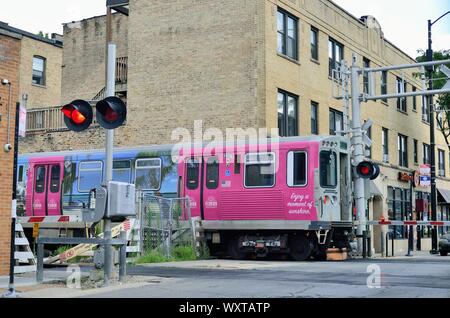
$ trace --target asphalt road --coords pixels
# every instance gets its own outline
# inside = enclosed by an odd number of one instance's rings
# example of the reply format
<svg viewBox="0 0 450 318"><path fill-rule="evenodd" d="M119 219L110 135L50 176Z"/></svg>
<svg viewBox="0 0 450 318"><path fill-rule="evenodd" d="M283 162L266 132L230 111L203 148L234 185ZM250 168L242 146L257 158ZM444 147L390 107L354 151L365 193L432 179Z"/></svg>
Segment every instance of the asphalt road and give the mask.
<svg viewBox="0 0 450 318"><path fill-rule="evenodd" d="M140 279L141 284L103 292L98 289L94 295L80 295L81 297L156 298L254 298L326 297L351 298L369 297L422 298L433 297L450 298L450 257L422 255L409 258L366 260L354 260L343 262L236 261L228 260L215 260L134 266L129 268L128 274Z"/></svg>

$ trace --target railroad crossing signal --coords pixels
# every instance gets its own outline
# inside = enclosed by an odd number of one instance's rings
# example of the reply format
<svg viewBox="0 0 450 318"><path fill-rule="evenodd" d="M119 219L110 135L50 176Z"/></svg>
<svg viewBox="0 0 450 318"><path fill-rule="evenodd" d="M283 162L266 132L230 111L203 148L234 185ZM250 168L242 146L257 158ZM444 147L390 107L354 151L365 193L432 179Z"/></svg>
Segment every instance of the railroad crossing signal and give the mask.
<svg viewBox="0 0 450 318"><path fill-rule="evenodd" d="M122 125L126 119L127 109L126 111L126 106L122 100L118 97L112 96L113 97L108 97L101 101L97 103L96 108L96 117L98 122L103 128L108 129L114 129Z"/></svg>
<svg viewBox="0 0 450 318"><path fill-rule="evenodd" d="M62 107L61 111L63 112L64 116L64 120L66 125L68 129L77 132L81 132L88 128L91 124L93 120L93 111L91 105L87 102L83 100L75 100L69 104Z"/></svg>
<svg viewBox="0 0 450 318"><path fill-rule="evenodd" d="M356 172L358 176L364 179L367 179L374 180L378 177L380 173L380 169L378 165L374 163L367 161L362 161L364 162L359 163L357 167L356 168Z"/></svg>
<svg viewBox="0 0 450 318"><path fill-rule="evenodd" d="M127 113L126 106L124 102L119 97L108 97L96 103L96 119L100 126L109 130L117 128L125 122ZM71 103L64 106L61 109L64 115L64 121L68 129L77 132L85 131L93 123L93 110L91 104L88 102L80 99L71 102Z"/></svg>

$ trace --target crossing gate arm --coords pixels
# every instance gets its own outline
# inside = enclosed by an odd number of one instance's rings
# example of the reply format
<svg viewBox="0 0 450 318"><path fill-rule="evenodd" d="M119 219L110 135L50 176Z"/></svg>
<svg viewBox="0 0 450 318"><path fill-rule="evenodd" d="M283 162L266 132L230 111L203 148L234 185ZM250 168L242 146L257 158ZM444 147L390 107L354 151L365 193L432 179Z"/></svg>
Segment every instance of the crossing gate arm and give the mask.
<svg viewBox="0 0 450 318"><path fill-rule="evenodd" d="M381 220L377 221L368 221L364 222L356 221L355 220L354 225L374 225L372 226L381 225L402 226L424 226L445 227L450 227L450 221L394 221L396 220L388 221L384 220Z"/></svg>

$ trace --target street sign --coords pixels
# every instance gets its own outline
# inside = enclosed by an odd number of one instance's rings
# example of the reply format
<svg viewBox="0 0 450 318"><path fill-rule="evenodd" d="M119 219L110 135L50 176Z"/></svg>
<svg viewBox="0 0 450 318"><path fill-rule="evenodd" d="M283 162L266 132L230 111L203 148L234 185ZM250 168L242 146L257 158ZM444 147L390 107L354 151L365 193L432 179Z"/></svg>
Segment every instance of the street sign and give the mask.
<svg viewBox="0 0 450 318"><path fill-rule="evenodd" d="M426 164L425 165L421 165L420 168L420 175L423 176L430 176L431 174L431 169L430 165Z"/></svg>
<svg viewBox="0 0 450 318"><path fill-rule="evenodd" d="M420 176L420 186L423 187L427 187L431 186L431 176Z"/></svg>
<svg viewBox="0 0 450 318"><path fill-rule="evenodd" d="M445 74L446 75L448 79L446 83L442 88L443 89L450 89L450 69L444 65L441 65L439 68L441 72Z"/></svg>

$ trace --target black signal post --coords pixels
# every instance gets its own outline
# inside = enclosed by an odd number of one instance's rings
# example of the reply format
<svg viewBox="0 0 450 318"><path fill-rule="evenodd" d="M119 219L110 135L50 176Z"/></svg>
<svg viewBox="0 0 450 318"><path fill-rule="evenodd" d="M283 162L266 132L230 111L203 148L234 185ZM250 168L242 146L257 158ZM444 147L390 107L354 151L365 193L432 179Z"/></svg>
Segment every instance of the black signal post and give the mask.
<svg viewBox="0 0 450 318"><path fill-rule="evenodd" d="M429 109L430 125L430 148L431 154L430 158L431 164L431 218L433 221L437 221L437 213L436 209L437 207L436 178L435 147L435 130L434 107L433 95L429 95L428 100ZM428 49L426 55L429 62L433 61L432 36L432 26L442 18L450 13L450 10L433 22L430 20L428 20ZM430 252L435 255L438 251L437 228L433 226L432 231L432 249ZM428 66L427 69L429 85L429 90L433 90L433 73L434 69L433 66Z"/></svg>

